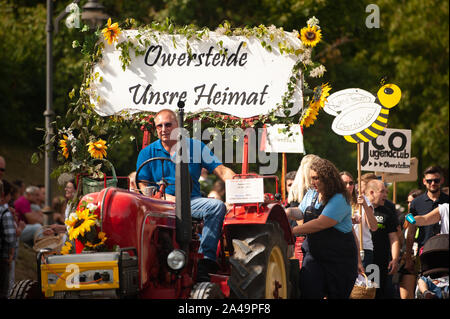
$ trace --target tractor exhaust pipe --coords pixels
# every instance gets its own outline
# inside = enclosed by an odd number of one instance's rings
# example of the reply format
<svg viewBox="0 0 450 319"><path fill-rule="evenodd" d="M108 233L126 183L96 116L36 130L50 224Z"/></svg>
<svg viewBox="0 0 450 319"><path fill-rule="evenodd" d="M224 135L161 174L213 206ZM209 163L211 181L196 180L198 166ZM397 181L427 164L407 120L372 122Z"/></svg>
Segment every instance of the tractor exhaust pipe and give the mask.
<svg viewBox="0 0 450 319"><path fill-rule="evenodd" d="M188 255L189 246L192 236L192 223L190 198L191 190L191 181L188 164L189 162L189 152L186 144L186 140L182 138L181 130L184 128L184 108L185 104L183 101L179 101L177 105L179 109L178 118L178 123L180 130L177 138L178 140L178 144L176 162L175 190L176 202L176 239L181 249L185 251Z"/></svg>

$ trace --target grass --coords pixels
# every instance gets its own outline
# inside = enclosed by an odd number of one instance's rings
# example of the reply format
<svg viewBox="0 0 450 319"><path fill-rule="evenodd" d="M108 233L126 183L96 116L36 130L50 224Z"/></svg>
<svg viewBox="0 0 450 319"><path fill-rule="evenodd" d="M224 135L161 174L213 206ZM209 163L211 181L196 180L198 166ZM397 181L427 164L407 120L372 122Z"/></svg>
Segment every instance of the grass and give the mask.
<svg viewBox="0 0 450 319"><path fill-rule="evenodd" d="M18 281L28 279L37 280L37 264L36 259L37 253L31 248L27 246L20 242L19 246L18 255L16 261L15 281L18 282Z"/></svg>

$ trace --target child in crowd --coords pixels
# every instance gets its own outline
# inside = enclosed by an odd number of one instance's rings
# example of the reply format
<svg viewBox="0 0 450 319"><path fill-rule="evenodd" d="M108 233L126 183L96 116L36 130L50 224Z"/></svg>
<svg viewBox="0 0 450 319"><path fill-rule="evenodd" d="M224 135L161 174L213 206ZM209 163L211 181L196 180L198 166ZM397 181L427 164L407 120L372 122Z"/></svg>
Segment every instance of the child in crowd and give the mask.
<svg viewBox="0 0 450 319"><path fill-rule="evenodd" d="M449 299L449 276L448 275L433 279L429 276L425 277L426 276L421 276L418 280L418 291L420 292L419 296L421 295L423 299Z"/></svg>

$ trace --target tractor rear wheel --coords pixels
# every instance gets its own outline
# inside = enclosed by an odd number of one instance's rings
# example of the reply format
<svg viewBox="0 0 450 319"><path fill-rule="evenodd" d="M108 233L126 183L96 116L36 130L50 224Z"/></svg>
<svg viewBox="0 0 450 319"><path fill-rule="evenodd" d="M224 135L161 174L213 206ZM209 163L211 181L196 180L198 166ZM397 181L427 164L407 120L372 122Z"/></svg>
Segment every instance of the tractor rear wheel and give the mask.
<svg viewBox="0 0 450 319"><path fill-rule="evenodd" d="M15 283L13 287L9 298L12 299L43 299L43 295L41 291L40 290L39 284L37 281L31 280L22 280L20 281Z"/></svg>
<svg viewBox="0 0 450 319"><path fill-rule="evenodd" d="M284 238L283 231L277 222L268 221L267 224L259 225L246 225L242 227L238 226L232 230L232 241L234 252L230 260L231 266L231 275L228 281L230 289L231 298L269 299L288 298L290 292L289 271L289 265L287 255L287 244Z"/></svg>

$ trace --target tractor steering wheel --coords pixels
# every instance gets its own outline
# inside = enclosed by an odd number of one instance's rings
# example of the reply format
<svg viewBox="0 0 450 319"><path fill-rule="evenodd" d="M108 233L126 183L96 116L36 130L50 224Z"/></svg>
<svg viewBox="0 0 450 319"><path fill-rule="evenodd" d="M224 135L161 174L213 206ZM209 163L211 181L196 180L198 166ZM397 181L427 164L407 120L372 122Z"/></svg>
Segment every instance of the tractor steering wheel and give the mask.
<svg viewBox="0 0 450 319"><path fill-rule="evenodd" d="M173 162L170 158L164 157L154 157L145 161L141 164L136 172L136 177L135 182L137 186L139 193L143 194L139 186L140 183L143 183L147 185L147 186L152 184L156 186L158 190L157 191L155 196L153 197L158 198L162 198L165 194L165 190L169 185L173 185L175 184L168 183L166 179L164 177L164 161ZM149 163L158 160L162 162L161 175L161 181L157 182L145 180L142 180L138 178L139 174L143 167Z"/></svg>

